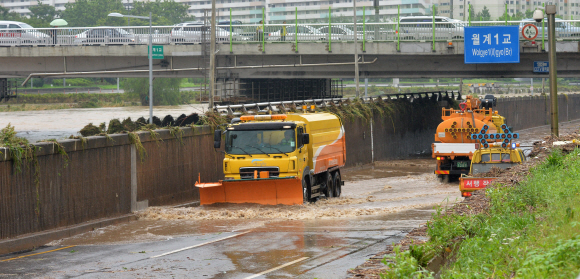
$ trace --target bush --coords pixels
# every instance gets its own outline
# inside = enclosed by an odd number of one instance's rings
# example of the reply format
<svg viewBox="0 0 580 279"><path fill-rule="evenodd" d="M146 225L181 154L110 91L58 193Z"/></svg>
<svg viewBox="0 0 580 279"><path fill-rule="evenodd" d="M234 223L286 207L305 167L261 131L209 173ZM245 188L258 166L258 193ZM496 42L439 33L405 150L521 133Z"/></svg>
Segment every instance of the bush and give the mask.
<svg viewBox="0 0 580 279"><path fill-rule="evenodd" d="M181 99L181 95L179 90L181 82L181 78L155 78L153 85L153 92L155 92L153 100L154 105L177 105L182 103ZM149 80L146 78L127 78L122 80L122 86L128 96L139 99L142 105L149 105Z"/></svg>
<svg viewBox="0 0 580 279"><path fill-rule="evenodd" d="M91 123L90 123L84 127L80 131L81 135L84 137L92 136L100 134L102 132L100 128L95 126Z"/></svg>

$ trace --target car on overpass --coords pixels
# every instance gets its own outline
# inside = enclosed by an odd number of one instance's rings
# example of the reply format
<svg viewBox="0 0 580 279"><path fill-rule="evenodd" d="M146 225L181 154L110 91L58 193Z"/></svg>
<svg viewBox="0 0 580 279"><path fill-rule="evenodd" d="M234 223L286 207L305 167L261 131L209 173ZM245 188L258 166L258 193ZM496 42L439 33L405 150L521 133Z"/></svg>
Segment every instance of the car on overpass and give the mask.
<svg viewBox="0 0 580 279"><path fill-rule="evenodd" d="M0 21L0 45L38 45L49 44L51 37L48 35L23 22L11 21Z"/></svg>
<svg viewBox="0 0 580 279"><path fill-rule="evenodd" d="M318 29L319 32L325 35L328 40L329 29L331 34L331 40L341 40L350 41L354 40L355 34L354 36L354 31L346 26L340 25L334 25L330 27L326 26L322 27ZM375 36L369 35L364 36L363 31L360 27L356 29L360 31L356 34L357 40L362 40L366 38L366 40L373 40Z"/></svg>
<svg viewBox="0 0 580 279"><path fill-rule="evenodd" d="M399 18L398 29L400 33L400 40L432 40L434 34L436 40L449 40L464 39L464 29L462 23L448 17L434 16L408 16Z"/></svg>
<svg viewBox="0 0 580 279"><path fill-rule="evenodd" d="M296 25L290 25L286 27L286 32L285 40L290 41L294 39L301 41L322 41L328 39L328 35L320 32L317 28L311 26L305 25L298 25L297 28L298 28L296 33ZM282 27L280 26L277 31L267 33L267 39L265 40L272 41L282 41L281 31Z"/></svg>
<svg viewBox="0 0 580 279"><path fill-rule="evenodd" d="M118 27L113 27L105 26L87 30L78 34L74 36L74 43L84 45L102 44L106 45L117 44L134 44L136 40L135 35L123 29Z"/></svg>
<svg viewBox="0 0 580 279"><path fill-rule="evenodd" d="M199 21L194 22L188 22L176 24L171 30L170 35L170 43L200 43L206 39L209 41L211 33L210 32L210 26L206 26L203 22ZM216 41L221 42L229 42L230 38L234 41L245 41L249 39L243 36L236 32L230 32L227 27L223 29L221 25L216 28Z"/></svg>

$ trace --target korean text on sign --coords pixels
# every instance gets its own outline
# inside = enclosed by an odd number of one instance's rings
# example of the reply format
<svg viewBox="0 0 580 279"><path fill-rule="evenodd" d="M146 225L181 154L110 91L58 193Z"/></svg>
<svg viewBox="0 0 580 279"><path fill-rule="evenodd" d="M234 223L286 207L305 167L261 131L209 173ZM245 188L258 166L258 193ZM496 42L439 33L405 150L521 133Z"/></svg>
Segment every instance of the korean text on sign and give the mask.
<svg viewBox="0 0 580 279"><path fill-rule="evenodd" d="M519 30L517 26L497 26L493 27L464 27L465 43L465 49L464 56L466 64L495 63L519 63Z"/></svg>

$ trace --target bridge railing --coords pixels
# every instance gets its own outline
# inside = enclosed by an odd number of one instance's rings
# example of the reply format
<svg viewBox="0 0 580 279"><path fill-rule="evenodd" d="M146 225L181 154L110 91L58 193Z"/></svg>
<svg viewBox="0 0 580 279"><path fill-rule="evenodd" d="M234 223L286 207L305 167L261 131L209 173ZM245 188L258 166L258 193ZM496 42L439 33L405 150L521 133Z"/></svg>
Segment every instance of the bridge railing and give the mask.
<svg viewBox="0 0 580 279"><path fill-rule="evenodd" d="M52 46L56 45L67 46L102 45L145 45L149 43L149 26L118 26L116 27L75 27L16 29L0 29L0 46ZM265 24L217 25L216 30L216 42L233 44L244 43L289 43L312 42L326 42L331 47L332 43L347 42L353 42L355 37L353 23L327 23L297 24ZM547 37L547 24L536 23L528 21L481 21L474 22L455 21L451 22L415 22L357 23L357 40L364 45L367 42L460 41L464 40L464 28L468 26L500 26L509 25L518 26L521 30L525 24L536 24L538 31L537 41ZM211 30L209 26L197 25L193 26L152 26L152 42L157 45L180 44L197 44L209 40ZM580 40L580 20L558 20L556 24L556 37L560 40ZM520 31L520 40L524 39Z"/></svg>

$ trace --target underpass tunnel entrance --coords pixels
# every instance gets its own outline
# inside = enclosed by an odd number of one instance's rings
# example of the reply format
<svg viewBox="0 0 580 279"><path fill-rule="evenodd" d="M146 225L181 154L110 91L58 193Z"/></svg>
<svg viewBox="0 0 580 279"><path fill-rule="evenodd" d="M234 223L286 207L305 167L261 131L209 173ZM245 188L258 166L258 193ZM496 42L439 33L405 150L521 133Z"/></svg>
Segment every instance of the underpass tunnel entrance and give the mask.
<svg viewBox="0 0 580 279"><path fill-rule="evenodd" d="M287 101L300 100L330 98L341 98L343 95L343 84L341 80L323 79L254 79L218 78L216 82L216 96L221 104L251 103L262 102Z"/></svg>

